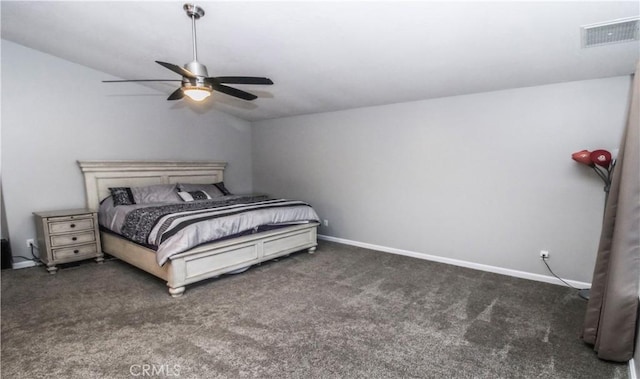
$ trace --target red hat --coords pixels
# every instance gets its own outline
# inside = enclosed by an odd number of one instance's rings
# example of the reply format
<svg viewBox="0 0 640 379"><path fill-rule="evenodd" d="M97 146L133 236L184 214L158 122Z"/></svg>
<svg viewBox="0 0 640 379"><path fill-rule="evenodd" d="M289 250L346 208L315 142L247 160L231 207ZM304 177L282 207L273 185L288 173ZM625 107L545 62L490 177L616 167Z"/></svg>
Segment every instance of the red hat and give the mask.
<svg viewBox="0 0 640 379"><path fill-rule="evenodd" d="M583 164L590 166L593 166L593 162L591 157L591 153L587 150L584 150L573 153L571 157L576 161Z"/></svg>
<svg viewBox="0 0 640 379"><path fill-rule="evenodd" d="M591 159L593 163L597 164L604 168L608 168L610 164L612 158L611 153L606 150L597 150L593 151L590 155L590 159Z"/></svg>

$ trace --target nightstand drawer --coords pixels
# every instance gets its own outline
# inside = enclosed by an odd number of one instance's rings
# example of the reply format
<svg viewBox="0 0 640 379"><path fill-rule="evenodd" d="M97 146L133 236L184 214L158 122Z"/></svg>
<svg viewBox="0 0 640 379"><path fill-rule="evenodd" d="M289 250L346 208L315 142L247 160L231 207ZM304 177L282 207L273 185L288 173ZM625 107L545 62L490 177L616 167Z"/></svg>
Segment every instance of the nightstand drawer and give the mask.
<svg viewBox="0 0 640 379"><path fill-rule="evenodd" d="M49 233L59 233L72 232L78 230L94 230L93 218L86 218L84 219L71 220L67 221L52 222L48 223Z"/></svg>
<svg viewBox="0 0 640 379"><path fill-rule="evenodd" d="M95 241L95 232L93 230L85 232L68 234L58 235L51 235L51 246L54 247L76 244L91 242Z"/></svg>
<svg viewBox="0 0 640 379"><path fill-rule="evenodd" d="M55 260L81 256L86 255L95 255L97 252L97 245L95 243L73 247L57 249L52 249L53 258Z"/></svg>

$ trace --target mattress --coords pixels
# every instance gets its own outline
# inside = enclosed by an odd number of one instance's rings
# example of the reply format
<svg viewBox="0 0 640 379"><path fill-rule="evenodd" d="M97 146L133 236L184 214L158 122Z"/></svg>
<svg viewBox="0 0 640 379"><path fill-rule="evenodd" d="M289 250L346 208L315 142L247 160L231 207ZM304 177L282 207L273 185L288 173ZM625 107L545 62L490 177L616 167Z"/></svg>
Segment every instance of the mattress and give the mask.
<svg viewBox="0 0 640 379"><path fill-rule="evenodd" d="M269 228L304 223L319 223L319 217L310 205L302 201L282 199L271 199L264 196L219 196L212 199L185 202L122 205L114 206L110 197L101 202L99 213L99 223L101 228L122 236L134 242L148 247L156 251L156 259L159 265L163 265L171 256L188 250L202 244L230 237L259 231L263 228Z"/></svg>

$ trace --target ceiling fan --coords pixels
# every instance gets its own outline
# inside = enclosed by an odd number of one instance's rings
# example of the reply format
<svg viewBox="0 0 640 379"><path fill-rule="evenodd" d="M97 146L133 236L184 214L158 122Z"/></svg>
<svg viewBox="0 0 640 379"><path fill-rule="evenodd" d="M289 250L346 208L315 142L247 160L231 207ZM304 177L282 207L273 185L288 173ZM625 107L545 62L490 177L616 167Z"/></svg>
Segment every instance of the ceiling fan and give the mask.
<svg viewBox="0 0 640 379"><path fill-rule="evenodd" d="M269 78L261 77L231 76L209 77L206 66L197 61L196 26L196 20L204 16L205 12L201 7L191 4L186 4L182 7L192 21L193 51L193 61L184 65L184 67L169 63L158 61L155 62L166 68L182 76L182 80L176 79L143 79L121 80L105 80L104 83L127 82L155 82L182 81L181 86L168 97L167 100L177 100L182 99L185 95L196 101L201 101L210 96L213 90L238 98L250 101L256 99L255 95L223 84L273 85L273 82Z"/></svg>

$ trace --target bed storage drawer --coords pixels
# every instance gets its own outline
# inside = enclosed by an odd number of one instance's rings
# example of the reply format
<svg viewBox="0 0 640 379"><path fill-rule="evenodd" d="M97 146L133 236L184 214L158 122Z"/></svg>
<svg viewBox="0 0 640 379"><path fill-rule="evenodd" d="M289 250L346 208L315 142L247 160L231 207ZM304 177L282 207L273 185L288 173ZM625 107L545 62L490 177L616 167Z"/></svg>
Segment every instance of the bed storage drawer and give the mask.
<svg viewBox="0 0 640 379"><path fill-rule="evenodd" d="M315 245L316 238L315 233L315 228L300 231L294 234L286 234L277 238L270 239L265 241L263 246L264 256L268 256L282 253L285 249L291 252L296 251L296 247L300 247L300 250L307 247L311 244Z"/></svg>
<svg viewBox="0 0 640 379"><path fill-rule="evenodd" d="M209 267L214 267L219 268L221 272L226 268L258 260L258 248L254 245L250 245L232 249L213 255L206 255L189 257L185 262L186 278L196 277L210 271Z"/></svg>

